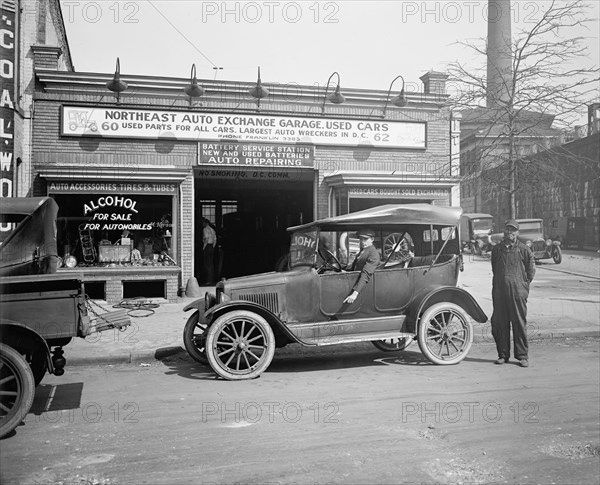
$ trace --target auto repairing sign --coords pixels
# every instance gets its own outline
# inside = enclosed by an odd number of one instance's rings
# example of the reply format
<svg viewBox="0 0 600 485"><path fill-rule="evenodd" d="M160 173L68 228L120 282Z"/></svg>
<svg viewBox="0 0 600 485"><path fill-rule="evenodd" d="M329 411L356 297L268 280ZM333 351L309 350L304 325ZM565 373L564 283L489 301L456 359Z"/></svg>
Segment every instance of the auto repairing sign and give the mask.
<svg viewBox="0 0 600 485"><path fill-rule="evenodd" d="M72 136L143 138L174 140L221 141L279 143L297 143L302 144L421 149L426 148L426 122L381 121L346 119L215 113L205 113L193 111L167 111L121 108L101 108L74 106L63 106L61 135Z"/></svg>

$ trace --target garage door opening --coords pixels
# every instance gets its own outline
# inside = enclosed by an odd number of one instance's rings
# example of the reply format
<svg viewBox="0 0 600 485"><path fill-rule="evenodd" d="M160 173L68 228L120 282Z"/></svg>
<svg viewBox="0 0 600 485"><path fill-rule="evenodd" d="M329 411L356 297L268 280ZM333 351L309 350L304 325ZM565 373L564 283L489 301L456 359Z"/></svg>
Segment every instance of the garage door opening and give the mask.
<svg viewBox="0 0 600 485"><path fill-rule="evenodd" d="M307 223L313 221L313 182L314 172L308 171L307 175L292 182L273 181L209 180L197 178L195 189L197 199L195 205L195 273L200 284L207 283L203 262L202 218L206 218L217 234L218 243L213 260L215 281L220 279L274 271L280 258L287 253L289 246L289 234L286 229L291 226Z"/></svg>

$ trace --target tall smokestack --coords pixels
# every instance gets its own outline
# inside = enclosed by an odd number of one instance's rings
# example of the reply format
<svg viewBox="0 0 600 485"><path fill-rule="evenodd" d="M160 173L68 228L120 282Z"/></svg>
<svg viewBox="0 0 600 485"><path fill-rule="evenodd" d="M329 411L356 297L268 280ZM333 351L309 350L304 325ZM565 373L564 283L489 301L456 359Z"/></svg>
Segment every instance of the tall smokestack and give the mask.
<svg viewBox="0 0 600 485"><path fill-rule="evenodd" d="M510 0L488 0L488 24L487 47L487 91L486 104L488 108L492 108L504 105L508 102L512 75L511 21Z"/></svg>

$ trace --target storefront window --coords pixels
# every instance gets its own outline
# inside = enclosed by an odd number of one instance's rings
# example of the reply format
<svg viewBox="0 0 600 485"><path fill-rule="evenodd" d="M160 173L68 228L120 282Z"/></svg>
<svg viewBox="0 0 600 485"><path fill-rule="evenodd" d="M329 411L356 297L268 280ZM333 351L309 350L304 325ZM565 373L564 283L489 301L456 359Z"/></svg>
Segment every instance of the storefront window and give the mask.
<svg viewBox="0 0 600 485"><path fill-rule="evenodd" d="M164 266L175 265L173 250L175 246L172 215L173 197L160 195L114 194L55 194L54 197L59 207L57 222L57 240L60 255L68 267L81 266Z"/></svg>

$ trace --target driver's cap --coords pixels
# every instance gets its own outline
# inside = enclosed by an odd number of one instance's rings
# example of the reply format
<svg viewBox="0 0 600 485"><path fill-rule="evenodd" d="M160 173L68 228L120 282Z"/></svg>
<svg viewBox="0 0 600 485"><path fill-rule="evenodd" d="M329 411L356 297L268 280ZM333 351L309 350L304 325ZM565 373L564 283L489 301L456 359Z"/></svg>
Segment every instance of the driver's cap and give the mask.
<svg viewBox="0 0 600 485"><path fill-rule="evenodd" d="M519 224L516 220L512 219L510 219L505 222L505 227L512 227L517 230L519 230Z"/></svg>
<svg viewBox="0 0 600 485"><path fill-rule="evenodd" d="M358 231L358 237L367 237L374 238L375 236L375 232L373 229L369 228L364 228Z"/></svg>

